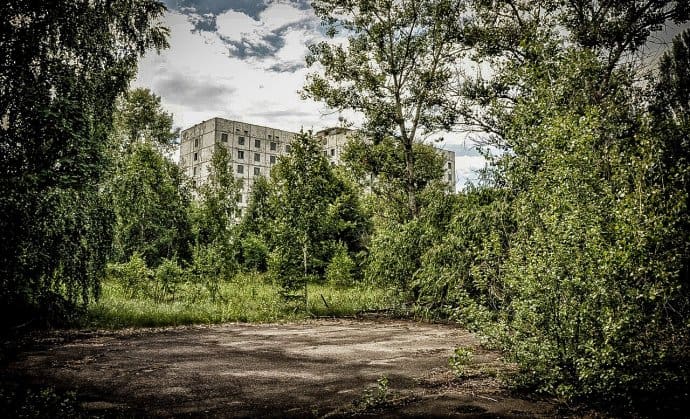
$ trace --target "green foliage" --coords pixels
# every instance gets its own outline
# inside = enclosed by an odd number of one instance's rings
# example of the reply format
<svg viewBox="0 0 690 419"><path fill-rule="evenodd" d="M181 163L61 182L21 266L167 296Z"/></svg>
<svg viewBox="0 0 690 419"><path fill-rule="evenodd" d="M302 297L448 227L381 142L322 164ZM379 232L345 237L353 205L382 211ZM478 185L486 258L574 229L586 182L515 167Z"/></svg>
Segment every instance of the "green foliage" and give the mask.
<svg viewBox="0 0 690 419"><path fill-rule="evenodd" d="M365 278L367 282L375 283L383 286L394 287L401 293L404 298L409 298L410 282L419 265L419 259L423 250L422 236L423 232L421 224L417 221L411 221L405 224L391 224L379 227L371 240L368 263L365 270Z"/></svg>
<svg viewBox="0 0 690 419"><path fill-rule="evenodd" d="M471 105L462 114L493 133L491 143L507 151L496 160L491 172L495 186L506 192L500 208L487 211L495 226L484 230L484 239L469 231L467 239L447 239L425 256L431 269L424 275L431 281L434 267L447 265L462 273L444 283L459 284L465 294L484 307L497 308L503 326L501 342L521 368L520 382L567 399L591 398L640 403L675 386L684 391L688 384L687 355L689 326L686 320L690 299L683 280L687 277L687 186L676 176L687 171L687 163L672 164L666 150L678 151L673 125L660 110L673 108L673 93L656 95L656 104L636 85L630 66L621 65L624 56L642 45L652 29L669 18L686 21L690 12L680 1L650 3L644 11L624 2L613 2L600 11L593 2L541 3L520 7L506 1L488 5L478 1L477 23L467 26L467 41L493 65L494 78L469 82L464 97ZM454 250L463 256L457 264L441 262ZM662 83L672 90L674 74ZM673 73L671 59L661 61ZM481 117L466 111L481 109ZM496 228L501 219L508 228ZM439 286L431 286L432 297ZM674 56L682 61L683 53Z"/></svg>
<svg viewBox="0 0 690 419"><path fill-rule="evenodd" d="M208 181L198 188L199 199L192 203L190 214L196 246L193 265L205 283L213 289L214 280L210 277L215 274L227 278L234 274L240 257L238 232L236 221L239 216L237 203L241 197L242 179L236 179L232 170L232 160L227 148L220 146L214 150L211 162ZM200 266L204 263L210 263L208 269ZM205 268L209 272L202 272Z"/></svg>
<svg viewBox="0 0 690 419"><path fill-rule="evenodd" d="M371 142L365 139L355 137L350 140L343 151L342 159L356 179L361 183L361 187L369 189L376 199L372 207L378 217L394 220L401 223L410 220L410 215L407 186L405 182L406 170L405 156L402 147L391 137L386 137L376 142ZM426 188L442 178L444 159L433 147L416 142L412 147L415 164L414 182L414 194L418 198ZM417 204L423 207L423 202Z"/></svg>
<svg viewBox="0 0 690 419"><path fill-rule="evenodd" d="M454 62L460 50L456 45L463 23L464 2L453 0L427 0L388 2L319 0L312 3L317 16L321 18L328 35L333 37L341 30L350 40L346 45L323 42L311 46L307 61L309 65L319 62L324 74L311 74L304 89L304 95L339 110L349 109L362 113L365 119L364 130L377 141L386 138L392 139L403 158L404 168L400 173L406 196L408 218L418 216L416 183L420 166L416 161L414 147L422 135L427 135L452 126L456 118L455 100L452 95L455 71Z"/></svg>
<svg viewBox="0 0 690 419"><path fill-rule="evenodd" d="M355 402L355 411L359 412L363 412L380 407L387 403L390 395L389 392L389 380L387 376L382 376L377 379L375 387L365 389L361 398Z"/></svg>
<svg viewBox="0 0 690 419"><path fill-rule="evenodd" d="M75 392L58 392L53 387L37 386L27 386L16 383L1 382L0 387L0 416L11 418L43 418L47 417L56 418L85 418L89 417L86 411L81 409Z"/></svg>
<svg viewBox="0 0 690 419"><path fill-rule="evenodd" d="M149 266L156 267L165 258L189 259L189 243L191 239L191 228L186 208L189 204L191 196L179 167L161 154L151 143L133 143L129 153L124 156L108 186L110 190L115 215L114 260L119 261L128 260L135 252L139 252Z"/></svg>
<svg viewBox="0 0 690 419"><path fill-rule="evenodd" d="M155 24L165 9L161 2L146 0L112 3L95 2L83 0L43 3L9 0L0 5L0 168L0 304L17 314L11 319L5 317L2 322L19 322L38 317L44 302L65 299L69 305L84 303L98 291L98 283L104 267L107 245L111 235L107 223L108 211L97 189L105 166L105 146L111 128L114 103L136 72L137 60L148 48L165 48L167 31Z"/></svg>
<svg viewBox="0 0 690 419"><path fill-rule="evenodd" d="M308 303L308 311L295 311L280 295L281 287L271 283L265 275L250 274L239 274L228 280L220 280L218 294L224 298L212 301L207 290L190 279L179 283L174 299L158 300L151 296L141 294L132 298L121 282L113 280L104 280L102 296L98 301L89 306L87 325L92 327L109 328L144 327L233 322L273 322L303 319L311 313L316 316L353 316L362 311L379 310L390 307L393 302L391 295L382 289L370 286L344 287L316 284L312 285ZM329 307L325 307L323 300L328 302Z"/></svg>
<svg viewBox="0 0 690 419"><path fill-rule="evenodd" d="M156 95L148 89L138 88L129 91L119 99L114 116L114 137L113 141L116 146L115 152L127 151L135 142L147 142L157 146L166 151L170 151L179 134L179 129L173 129L173 118L172 114L165 112L161 104L161 97Z"/></svg>
<svg viewBox="0 0 690 419"><path fill-rule="evenodd" d="M158 290L156 294L155 300L160 301L169 300L174 301L178 290L186 279L185 271L179 266L175 260L165 259L164 258L156 269L154 274Z"/></svg>
<svg viewBox="0 0 690 419"><path fill-rule="evenodd" d="M268 247L264 241L259 237L253 234L249 234L242 241L242 256L243 266L247 269L258 272L265 272L267 268L268 258Z"/></svg>
<svg viewBox="0 0 690 419"><path fill-rule="evenodd" d="M135 252L126 263L117 263L109 264L107 272L108 277L112 278L119 282L127 294L129 298L133 298L137 296L151 295L150 290L153 278L153 272L147 267L146 262L139 253Z"/></svg>
<svg viewBox="0 0 690 419"><path fill-rule="evenodd" d="M214 246L196 246L193 250L193 256L189 274L193 282L205 288L214 302L220 297L220 283L229 277L228 272L234 272L234 269L229 268L229 263L219 248Z"/></svg>
<svg viewBox="0 0 690 419"><path fill-rule="evenodd" d="M346 286L353 285L354 279L353 273L355 272L356 265L348 253L345 245L339 244L326 268L326 279L330 284L342 286Z"/></svg>
<svg viewBox="0 0 690 419"><path fill-rule="evenodd" d="M448 359L449 367L454 373L457 377L461 377L465 376L467 367L471 363L473 356L473 351L466 348L459 347L454 350L453 355Z"/></svg>
<svg viewBox="0 0 690 419"><path fill-rule="evenodd" d="M309 279L321 279L338 241L343 243L352 256L363 250L365 237L369 229L368 221L360 206L358 196L351 185L335 173L324 156L320 141L309 134L302 134L293 141L291 154L281 159L271 172L271 183L267 202L273 217L266 235L270 251L268 268L274 279L281 283L287 296L303 292L306 301L306 285Z"/></svg>
<svg viewBox="0 0 690 419"><path fill-rule="evenodd" d="M269 198L272 188L267 177L262 176L254 179L248 201L248 204L240 223L239 229L242 235L254 234L261 237L265 240L269 238L271 233L270 223L272 218L271 214Z"/></svg>
<svg viewBox="0 0 690 419"><path fill-rule="evenodd" d="M458 201L454 211L434 211L438 214L453 214L453 218L447 222L437 221L435 223L448 229L444 232L439 232L440 239L435 241L426 249L421 257L420 269L416 272L414 285L419 289L418 303L438 315L446 316L470 325L487 325L486 321L493 317L488 310L494 313L503 308L505 300L505 289L502 266L507 256L510 237L515 229L509 201L504 193L495 189L486 188L482 189L470 189L458 197Z"/></svg>

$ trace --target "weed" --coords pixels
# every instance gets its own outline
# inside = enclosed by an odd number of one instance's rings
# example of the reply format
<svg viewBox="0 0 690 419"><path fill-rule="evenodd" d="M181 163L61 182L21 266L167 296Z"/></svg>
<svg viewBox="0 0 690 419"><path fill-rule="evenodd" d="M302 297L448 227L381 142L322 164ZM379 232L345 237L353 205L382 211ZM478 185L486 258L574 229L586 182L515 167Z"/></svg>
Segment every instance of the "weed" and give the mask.
<svg viewBox="0 0 690 419"><path fill-rule="evenodd" d="M361 398L355 402L355 411L363 412L380 407L381 407L387 403L389 396L389 381L386 376L382 376L377 379L376 386L377 387L365 389Z"/></svg>
<svg viewBox="0 0 690 419"><path fill-rule="evenodd" d="M449 366L454 373L458 377L463 377L467 372L467 367L470 363L473 357L473 353L470 349L459 347L455 349L455 350L453 355L448 359Z"/></svg>
<svg viewBox="0 0 690 419"><path fill-rule="evenodd" d="M393 296L383 289L369 286L342 287L326 284L309 284L308 311L296 310L280 297L280 287L265 280L265 275L253 274L238 274L230 280L218 281L218 289L213 293L206 287L193 281L175 282L174 299L162 299L143 293L132 296L125 284L117 280L104 280L100 301L90 305L86 322L88 326L108 328L137 327L219 323L235 321L248 322L270 322L296 320L308 317L308 313L317 316L341 316L354 315L361 311L381 309L393 305ZM328 307L324 304L324 300L328 302Z"/></svg>

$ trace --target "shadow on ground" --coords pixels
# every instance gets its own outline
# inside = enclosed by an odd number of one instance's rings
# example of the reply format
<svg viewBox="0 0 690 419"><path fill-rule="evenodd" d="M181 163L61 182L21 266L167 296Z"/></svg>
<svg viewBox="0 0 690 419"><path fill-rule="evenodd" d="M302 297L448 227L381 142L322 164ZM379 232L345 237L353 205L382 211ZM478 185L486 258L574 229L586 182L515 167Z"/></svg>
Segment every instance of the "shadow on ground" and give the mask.
<svg viewBox="0 0 690 419"><path fill-rule="evenodd" d="M453 326L399 321L318 320L294 324L264 325L237 324L98 332L56 332L44 337L40 345L20 353L0 371L4 379L77 392L81 410L97 416L336 417L358 415L388 417L514 417L553 416L557 407L547 401L524 400L510 394L494 376L503 367L498 354L481 349L475 337L465 330ZM448 370L448 359L458 345L474 351L473 373L459 380Z"/></svg>

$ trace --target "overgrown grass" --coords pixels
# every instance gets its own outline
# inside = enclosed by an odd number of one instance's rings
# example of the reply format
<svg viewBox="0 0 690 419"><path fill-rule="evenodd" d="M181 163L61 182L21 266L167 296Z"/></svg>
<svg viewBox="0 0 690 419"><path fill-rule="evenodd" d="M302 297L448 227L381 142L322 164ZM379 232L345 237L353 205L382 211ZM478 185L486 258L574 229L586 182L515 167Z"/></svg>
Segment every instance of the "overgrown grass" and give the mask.
<svg viewBox="0 0 690 419"><path fill-rule="evenodd" d="M394 294L378 287L363 285L348 287L341 287L325 284L309 284L308 289L308 310L294 302L288 303L283 300L279 293L280 288L266 281L262 275L243 274L227 281L221 281L217 298L213 301L205 288L194 284L183 284L176 293L175 297L163 302L144 296L131 297L121 283L111 279L104 281L100 300L89 307L86 326L103 328L146 327L233 322L277 322L303 319L313 316L346 316L369 310L378 310L390 307L394 304Z"/></svg>

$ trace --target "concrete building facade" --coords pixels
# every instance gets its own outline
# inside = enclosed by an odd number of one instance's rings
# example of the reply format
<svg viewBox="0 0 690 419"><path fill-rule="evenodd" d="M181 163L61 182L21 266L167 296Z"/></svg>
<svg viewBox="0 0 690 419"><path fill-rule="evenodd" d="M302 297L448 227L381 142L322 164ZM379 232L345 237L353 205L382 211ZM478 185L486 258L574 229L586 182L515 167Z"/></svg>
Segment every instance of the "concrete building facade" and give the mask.
<svg viewBox="0 0 690 419"><path fill-rule="evenodd" d="M247 205L250 190L256 177L269 175L279 156L289 153L291 143L298 133L248 123L220 118L213 118L181 131L181 139L179 165L196 186L204 183L209 175L212 156L217 146L227 147L232 159L235 177L243 179L243 190L239 207L243 210ZM324 153L332 165L341 165L341 155L352 131L344 128L330 128L317 132L316 136L321 138L324 149ZM455 155L452 151L437 149L444 157L445 179L449 186L450 191L455 192Z"/></svg>

